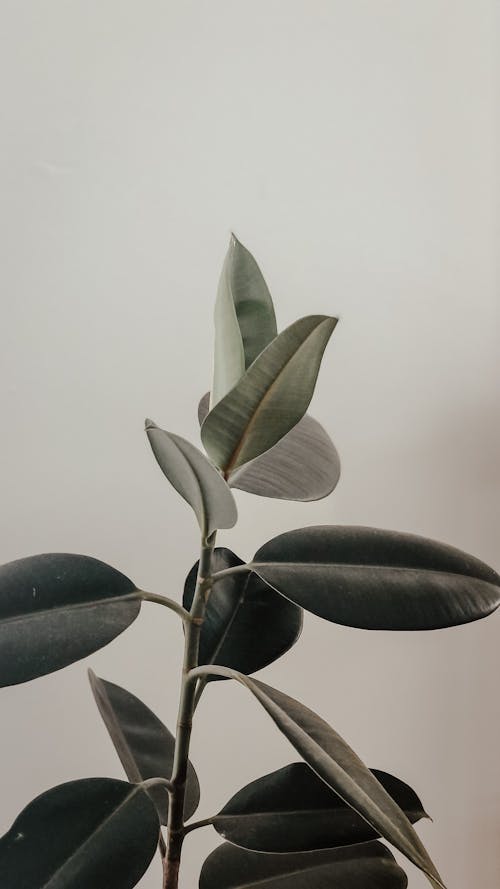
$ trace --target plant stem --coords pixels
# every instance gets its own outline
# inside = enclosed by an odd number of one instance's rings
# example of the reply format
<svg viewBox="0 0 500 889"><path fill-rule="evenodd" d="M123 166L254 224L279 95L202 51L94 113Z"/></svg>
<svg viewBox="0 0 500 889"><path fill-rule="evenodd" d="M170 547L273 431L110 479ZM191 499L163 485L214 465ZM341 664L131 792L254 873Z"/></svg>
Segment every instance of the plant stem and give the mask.
<svg viewBox="0 0 500 889"><path fill-rule="evenodd" d="M188 672L197 666L200 633L205 614L206 602L211 586L211 562L215 539L215 533L210 537L202 541L197 583L190 614L190 620L185 622L185 644L173 768L171 778L171 786L167 832L167 851L164 861L163 889L177 889L181 852L185 834L184 821L184 810L189 750L196 691L196 682L188 682Z"/></svg>

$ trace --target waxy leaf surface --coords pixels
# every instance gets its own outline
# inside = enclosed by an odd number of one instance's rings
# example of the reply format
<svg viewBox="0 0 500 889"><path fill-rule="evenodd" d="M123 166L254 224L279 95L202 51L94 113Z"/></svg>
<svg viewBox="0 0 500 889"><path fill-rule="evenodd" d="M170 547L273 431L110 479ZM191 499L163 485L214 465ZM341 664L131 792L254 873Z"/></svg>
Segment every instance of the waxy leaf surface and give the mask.
<svg viewBox="0 0 500 889"><path fill-rule="evenodd" d="M135 586L127 577L108 565L96 559L81 555L52 553L33 556L11 562L0 567L0 686L15 685L60 669L94 652L111 641L131 624L139 613L141 602Z"/></svg>
<svg viewBox="0 0 500 889"><path fill-rule="evenodd" d="M298 423L305 413L312 397L324 350L337 322L333 317L315 315L300 319L280 333L256 359L236 385L208 414L201 428L202 441L211 458L227 475L272 447Z"/></svg>
<svg viewBox="0 0 500 889"><path fill-rule="evenodd" d="M183 498L191 506L197 517L203 535L208 536L215 530L233 527L237 520L237 510L233 496L227 484L219 473L202 452L189 442L181 437L159 428L150 420L146 420L146 432L155 457L161 469L172 485Z"/></svg>
<svg viewBox="0 0 500 889"><path fill-rule="evenodd" d="M344 740L322 718L293 698L255 679L241 676L239 680L248 687L269 714L275 723L303 758L325 783L337 793L383 837L393 845L426 874L434 887L444 885L426 850L406 816L384 788Z"/></svg>
<svg viewBox="0 0 500 889"><path fill-rule="evenodd" d="M396 862L390 851L380 843L366 843L341 849L291 854L263 854L250 851L225 843L218 847L206 860L203 866L199 883L200 889L405 889L408 885L406 875Z"/></svg>
<svg viewBox="0 0 500 889"><path fill-rule="evenodd" d="M128 778L131 782L138 783L150 778L160 777L169 780L172 773L175 743L175 738L153 712L138 698L123 688L96 676L93 671L89 671L89 678L93 694L100 713ZM193 766L189 761L188 768L184 813L185 819L190 818L197 809L200 797L199 783ZM155 802L162 823L167 824L168 808L168 792L163 786L156 786L147 791Z"/></svg>
<svg viewBox="0 0 500 889"><path fill-rule="evenodd" d="M277 593L255 574L242 573L228 576L216 582L211 591L200 636L199 664L214 663L236 669L244 673L251 673L264 667L283 655L295 642L300 634L302 626L302 610ZM212 558L212 573L244 563L233 552L224 548L216 548ZM195 563L186 580L183 601L184 607L189 610L193 600L199 563Z"/></svg>
<svg viewBox="0 0 500 889"><path fill-rule="evenodd" d="M361 843L376 838L379 834L304 763L293 763L254 781L238 792L212 820L213 826L226 840L243 847L260 852L301 852ZM426 816L421 803L414 791L405 783L391 775L377 770L371 770L372 774L381 784L413 823Z"/></svg>
<svg viewBox="0 0 500 889"><path fill-rule="evenodd" d="M428 630L454 626L483 618L497 608L500 602L500 578L494 570L475 558L447 545L414 535L363 527L335 526L316 526L285 532L262 546L255 555L252 566L263 579L286 597L319 616L339 624L367 629L406 630Z"/></svg>
<svg viewBox="0 0 500 889"><path fill-rule="evenodd" d="M233 388L250 365L277 334L276 320L271 296L258 265L250 252L232 235L219 283L215 309L215 335L213 401L214 405Z"/></svg>
<svg viewBox="0 0 500 889"><path fill-rule="evenodd" d="M298 501L311 501L320 499L329 495L337 485L341 471L339 455L329 436L318 422L306 414L277 444L250 462L242 466L228 477L230 487L265 497ZM200 400L199 411L200 425L204 420L209 408L209 393Z"/></svg>
<svg viewBox="0 0 500 889"><path fill-rule="evenodd" d="M2 889L132 889L139 881L149 865L157 846L159 834L159 823L155 806L147 794L138 786L107 778L92 778L62 784L39 796L26 807L0 841L0 876Z"/></svg>

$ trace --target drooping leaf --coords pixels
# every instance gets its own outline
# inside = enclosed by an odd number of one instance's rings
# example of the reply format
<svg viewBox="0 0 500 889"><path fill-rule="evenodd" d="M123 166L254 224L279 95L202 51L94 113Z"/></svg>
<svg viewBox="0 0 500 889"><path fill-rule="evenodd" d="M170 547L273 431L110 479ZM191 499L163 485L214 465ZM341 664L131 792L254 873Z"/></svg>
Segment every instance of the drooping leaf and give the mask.
<svg viewBox="0 0 500 889"><path fill-rule="evenodd" d="M302 418L311 400L324 350L337 322L335 318L318 315L301 318L278 335L256 359L236 385L209 413L201 427L202 442L211 458L227 475L272 447Z"/></svg>
<svg viewBox="0 0 500 889"><path fill-rule="evenodd" d="M200 636L199 664L216 663L239 670L244 673L251 673L263 668L284 654L298 639L302 626L302 609L278 594L256 575L246 573L231 575L216 582L211 591ZM213 555L212 572L244 564L233 552L224 548L216 548ZM183 601L184 607L189 610L193 600L199 563L195 563L186 580Z"/></svg>
<svg viewBox="0 0 500 889"><path fill-rule="evenodd" d="M247 686L302 757L324 782L372 826L374 830L393 845L426 874L433 887L444 887L441 879L425 848L406 816L384 788L344 740L322 718L293 698L255 679L237 673L236 678Z"/></svg>
<svg viewBox="0 0 500 889"><path fill-rule="evenodd" d="M134 584L120 572L99 560L81 555L55 553L33 556L8 563L0 567L0 686L15 685L60 669L94 652L114 639L134 621L140 610L141 600Z"/></svg>
<svg viewBox="0 0 500 889"><path fill-rule="evenodd" d="M306 414L277 444L250 462L242 466L228 477L228 484L232 487L261 496L279 499L303 501L309 501L321 499L329 495L335 488L340 477L340 460L336 449L327 433L318 422ZM200 400L199 413L200 425L204 420L209 408L209 393Z"/></svg>
<svg viewBox="0 0 500 889"><path fill-rule="evenodd" d="M122 687L101 679L89 669L89 680L97 706L128 778L131 782L138 783L150 778L160 777L168 780L171 776L174 756L175 738L159 719L142 701ZM188 768L184 813L185 819L191 818L198 806L200 797L199 781L192 765L189 761ZM162 823L167 824L168 808L168 792L163 786L157 786L148 790L156 806Z"/></svg>
<svg viewBox="0 0 500 889"><path fill-rule="evenodd" d="M500 577L487 565L453 547L414 535L361 527L337 526L316 526L285 532L262 546L255 555L252 567L263 579L286 597L319 616L339 624L368 629L405 630L428 630L454 626L483 618L495 610L500 602Z"/></svg>
<svg viewBox="0 0 500 889"><path fill-rule="evenodd" d="M237 510L233 496L227 484L220 474L201 452L193 445L181 437L161 429L150 420L146 420L146 432L155 457L161 469L176 490L193 509L196 515L203 535L208 537L214 530L233 527L237 519Z"/></svg>
<svg viewBox="0 0 500 889"><path fill-rule="evenodd" d="M265 889L335 889L406 889L408 883L405 873L399 866L391 853L383 844L374 842L346 848L306 853L284 854L263 854L242 849L225 842L211 853L204 863L199 883L200 889Z"/></svg>
<svg viewBox="0 0 500 889"><path fill-rule="evenodd" d="M377 832L304 763L293 763L254 781L238 792L211 821L220 835L234 844L253 850L264 852L301 852L360 843L377 838ZM401 808L411 823L427 816L415 792L406 784L397 778L377 770L371 770L372 774Z"/></svg>
<svg viewBox="0 0 500 889"><path fill-rule="evenodd" d="M159 823L155 806L141 787L108 778L91 778L62 784L39 796L22 811L8 832L0 840L0 872L2 889L132 889L144 874L156 849L159 833Z"/></svg>
<svg viewBox="0 0 500 889"><path fill-rule="evenodd" d="M277 334L275 315L271 297L261 272L252 254L232 235L220 278L215 309L215 336L213 401L214 405L233 388L249 366Z"/></svg>

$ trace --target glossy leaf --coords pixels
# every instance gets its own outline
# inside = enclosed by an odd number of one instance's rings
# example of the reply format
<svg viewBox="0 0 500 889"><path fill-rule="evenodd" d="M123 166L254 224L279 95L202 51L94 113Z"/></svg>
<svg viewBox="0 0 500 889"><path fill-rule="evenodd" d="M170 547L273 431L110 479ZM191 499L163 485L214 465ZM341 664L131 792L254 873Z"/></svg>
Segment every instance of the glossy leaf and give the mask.
<svg viewBox="0 0 500 889"><path fill-rule="evenodd" d="M306 411L312 397L324 350L336 324L336 318L317 315L301 318L277 336L256 359L236 385L209 413L202 426L201 433L203 443L210 457L227 475L272 447L297 424Z"/></svg>
<svg viewBox="0 0 500 889"><path fill-rule="evenodd" d="M304 763L293 763L254 781L238 792L212 820L213 826L226 840L252 850L264 852L301 852L360 843L377 838L377 832ZM372 774L381 784L413 823L426 816L421 803L414 791L401 780L378 770L371 770Z"/></svg>
<svg viewBox="0 0 500 889"><path fill-rule="evenodd" d="M138 786L106 778L92 778L62 784L44 793L29 804L17 818L9 831L0 840L0 869L2 889L130 889L137 884L149 865L158 844L159 825L156 809L147 794Z"/></svg>
<svg viewBox="0 0 500 889"><path fill-rule="evenodd" d="M315 852L290 854L262 854L242 849L228 843L223 844L210 854L203 866L199 883L200 889L297 889L406 889L408 883L405 873L399 866L391 853L383 844L374 842L345 848Z"/></svg>
<svg viewBox="0 0 500 889"><path fill-rule="evenodd" d="M252 254L232 235L229 248L225 259L219 284L215 309L215 338L213 400L214 404L230 391L253 361L277 335L275 315L271 297L261 272Z"/></svg>
<svg viewBox="0 0 500 889"><path fill-rule="evenodd" d="M328 496L335 488L340 477L340 460L336 449L327 433L318 422L306 414L279 442L260 456L242 466L228 477L228 482L231 487L261 496L278 499L305 501L317 500ZM209 410L209 393L201 399L198 412L201 425Z"/></svg>
<svg viewBox="0 0 500 889"><path fill-rule="evenodd" d="M453 547L414 535L361 527L337 526L317 526L286 532L268 542L256 553L252 566L262 578L289 599L325 619L348 626L369 629L404 630L430 630L462 624L485 617L498 607L500 600L500 577L487 565Z"/></svg>
<svg viewBox="0 0 500 889"><path fill-rule="evenodd" d="M208 537L214 530L233 527L237 519L237 510L233 496L226 482L201 451L180 436L162 430L151 421L146 420L146 430L151 447L161 469L172 485L195 512L203 535Z"/></svg>
<svg viewBox="0 0 500 889"><path fill-rule="evenodd" d="M246 573L231 575L215 583L210 594L200 638L199 664L216 663L239 670L244 673L251 673L264 667L283 655L298 639L302 626L302 609L278 594L256 575ZM217 571L243 564L242 560L226 548L216 548L213 555L212 570ZM189 610L193 600L199 563L195 563L186 580L183 602L185 608Z"/></svg>
<svg viewBox="0 0 500 889"><path fill-rule="evenodd" d="M139 613L141 602L135 586L127 577L108 565L96 559L81 555L55 553L33 556L11 562L0 567L0 686L6 686L18 684L60 669L94 652L111 641L131 624Z"/></svg>
<svg viewBox="0 0 500 889"><path fill-rule="evenodd" d="M337 793L383 837L393 845L426 874L434 887L444 885L425 848L405 815L384 788L344 740L320 717L295 699L257 680L241 676L237 678L247 686L302 757L327 785Z"/></svg>
<svg viewBox="0 0 500 889"><path fill-rule="evenodd" d="M93 694L100 713L128 778L131 782L138 783L150 778L160 777L169 780L172 773L175 743L175 738L152 711L139 699L122 687L101 679L89 669L89 678ZM190 818L197 809L200 797L198 778L192 765L189 761L184 811L185 819ZM163 824L167 824L168 806L168 792L163 786L156 786L148 791L154 801Z"/></svg>

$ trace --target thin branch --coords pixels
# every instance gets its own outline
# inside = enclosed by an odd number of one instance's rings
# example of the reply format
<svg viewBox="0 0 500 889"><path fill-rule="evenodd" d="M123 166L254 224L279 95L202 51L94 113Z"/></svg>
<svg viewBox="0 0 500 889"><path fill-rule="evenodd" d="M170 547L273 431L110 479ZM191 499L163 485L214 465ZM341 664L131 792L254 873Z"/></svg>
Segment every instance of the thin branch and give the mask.
<svg viewBox="0 0 500 889"><path fill-rule="evenodd" d="M211 585L212 585L219 580L223 579L226 577L234 575L239 573L250 572L253 570L253 563L246 563L248 564L239 565L218 571L211 575L210 579Z"/></svg>
<svg viewBox="0 0 500 889"><path fill-rule="evenodd" d="M161 595L140 590L140 597L142 600L151 602L162 605L173 611L186 622L191 620L189 612L181 605L175 601Z"/></svg>
<svg viewBox="0 0 500 889"><path fill-rule="evenodd" d="M192 831L203 827L212 825L214 820L212 815L212 817L197 821L189 824L185 826L185 834L186 834Z"/></svg>

